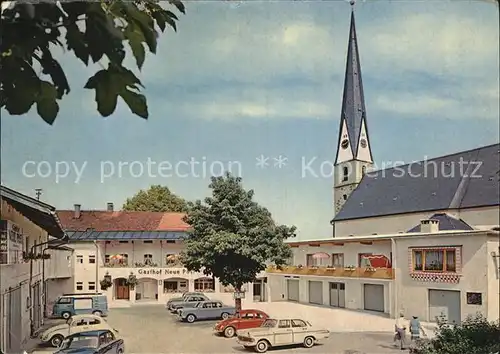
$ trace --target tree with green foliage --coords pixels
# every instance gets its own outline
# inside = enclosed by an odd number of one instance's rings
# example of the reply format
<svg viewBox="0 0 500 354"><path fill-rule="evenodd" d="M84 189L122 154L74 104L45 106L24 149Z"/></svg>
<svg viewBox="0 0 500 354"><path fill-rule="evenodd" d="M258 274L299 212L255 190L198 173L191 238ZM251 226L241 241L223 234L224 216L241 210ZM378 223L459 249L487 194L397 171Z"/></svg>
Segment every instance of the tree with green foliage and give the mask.
<svg viewBox="0 0 500 354"><path fill-rule="evenodd" d="M439 323L435 338L427 341L420 341L412 351L416 354L494 354L500 352L500 321L494 322L488 322L486 318L481 315L469 317L459 325L451 326L444 323Z"/></svg>
<svg viewBox="0 0 500 354"><path fill-rule="evenodd" d="M142 68L146 55L145 45L149 52L155 54L157 49L158 29L163 33L168 26L176 30L177 15L161 6L158 0L121 1L117 0L99 1L42 2L35 5L29 2L15 1L13 6L2 10L0 28L1 41L0 50L1 85L0 90L0 108L4 108L12 115L21 115L27 113L36 103L37 113L46 122L52 125L59 112L59 101L71 91L65 70L54 56L54 52L57 47L62 48L65 55L72 54L88 67L90 60L101 65L102 69L89 78L84 87L95 91L98 112L103 116L110 116L115 110L119 96L125 102L133 113L143 118L149 118L146 97L138 92L143 85L133 72L124 66L125 53L125 42L127 42L135 59L138 69ZM180 0L170 0L167 2L183 14L186 9Z"/></svg>
<svg viewBox="0 0 500 354"><path fill-rule="evenodd" d="M195 202L184 219L192 227L185 241L185 250L181 255L182 262L188 271L202 272L208 276L216 277L225 286L233 286L236 292L240 292L244 284L254 282L258 274L265 269L268 263L273 263L277 266L285 265L292 255L291 248L283 241L294 236L296 228L283 225L277 225L273 220L270 212L253 200L254 190L246 191L243 187L241 178L232 176L228 173L222 177L212 177L209 187L212 191L212 196L205 199L204 204L199 200ZM235 302L237 310L241 309L241 299L236 298Z"/></svg>
<svg viewBox="0 0 500 354"><path fill-rule="evenodd" d="M171 192L168 187L159 185L153 185L147 190L141 190L131 198L127 199L122 208L124 211L140 211L163 212L187 212L189 208L189 204L187 201Z"/></svg>

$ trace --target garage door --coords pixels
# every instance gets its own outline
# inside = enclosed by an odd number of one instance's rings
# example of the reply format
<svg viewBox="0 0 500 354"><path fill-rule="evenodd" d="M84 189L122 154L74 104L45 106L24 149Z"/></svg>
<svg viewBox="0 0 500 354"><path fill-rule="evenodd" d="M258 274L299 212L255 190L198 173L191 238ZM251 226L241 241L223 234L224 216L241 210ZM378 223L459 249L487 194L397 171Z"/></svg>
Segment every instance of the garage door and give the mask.
<svg viewBox="0 0 500 354"><path fill-rule="evenodd" d="M319 281L309 281L309 302L313 304L318 304L322 305L323 303L323 282Z"/></svg>
<svg viewBox="0 0 500 354"><path fill-rule="evenodd" d="M299 280L294 280L288 279L287 282L287 297L289 301L299 301Z"/></svg>
<svg viewBox="0 0 500 354"><path fill-rule="evenodd" d="M436 322L437 318L445 320L451 323L460 323L461 319L460 293L459 291L437 290L429 290L429 321Z"/></svg>
<svg viewBox="0 0 500 354"><path fill-rule="evenodd" d="M364 309L372 311L384 312L385 308L384 307L384 285L368 284L364 284Z"/></svg>

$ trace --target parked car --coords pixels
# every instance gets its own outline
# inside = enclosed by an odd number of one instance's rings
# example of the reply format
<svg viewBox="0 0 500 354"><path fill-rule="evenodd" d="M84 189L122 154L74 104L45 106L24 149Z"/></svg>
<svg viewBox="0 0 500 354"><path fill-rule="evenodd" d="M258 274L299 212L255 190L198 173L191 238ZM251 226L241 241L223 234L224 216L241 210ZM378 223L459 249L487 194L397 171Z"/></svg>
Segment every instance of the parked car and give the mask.
<svg viewBox="0 0 500 354"><path fill-rule="evenodd" d="M101 293L81 293L77 294L64 294L58 298L53 306L52 316L56 318L61 318L67 319L74 315L85 314L93 314L101 316L107 315L108 309L107 297Z"/></svg>
<svg viewBox="0 0 500 354"><path fill-rule="evenodd" d="M216 324L214 328L214 331L219 334L223 334L227 338L233 337L237 331L247 329L260 327L263 323L269 316L265 313L259 310L249 309L239 311L235 316L221 321Z"/></svg>
<svg viewBox="0 0 500 354"><path fill-rule="evenodd" d="M183 321L187 321L188 323L192 323L198 320L215 319L226 319L231 316L236 314L236 308L233 306L228 306L219 301L203 301L198 303L196 307L187 307L179 310L178 313L179 319Z"/></svg>
<svg viewBox="0 0 500 354"><path fill-rule="evenodd" d="M73 334L65 338L59 349L53 354L95 354L112 353L123 354L125 349L124 346L124 340L117 338L113 332L109 330L96 330L94 331L90 331Z"/></svg>
<svg viewBox="0 0 500 354"><path fill-rule="evenodd" d="M184 302L187 297L192 296L204 296L204 294L199 292L184 292L181 297L175 297L168 300L166 304L166 308L169 309L170 309L170 305L177 302Z"/></svg>
<svg viewBox="0 0 500 354"><path fill-rule="evenodd" d="M170 304L169 309L172 313L176 313L177 309L182 308L188 306L192 306L197 303L201 301L210 301L210 300L207 296L203 294L198 294L200 295L191 295L187 296L182 300L184 301L173 302Z"/></svg>
<svg viewBox="0 0 500 354"><path fill-rule="evenodd" d="M314 327L307 321L299 319L268 319L258 328L245 330L237 332L238 336L237 342L242 345L247 349L253 349L259 353L264 353L271 347L277 347L298 344L303 344L304 347L309 348L313 347L315 343L329 337L330 332L325 329Z"/></svg>
<svg viewBox="0 0 500 354"><path fill-rule="evenodd" d="M49 343L54 347L59 347L65 337L72 334L94 330L110 330L116 334L119 332L110 326L102 317L95 315L75 315L68 319L65 324L62 324L54 326L41 333L40 340L45 343Z"/></svg>

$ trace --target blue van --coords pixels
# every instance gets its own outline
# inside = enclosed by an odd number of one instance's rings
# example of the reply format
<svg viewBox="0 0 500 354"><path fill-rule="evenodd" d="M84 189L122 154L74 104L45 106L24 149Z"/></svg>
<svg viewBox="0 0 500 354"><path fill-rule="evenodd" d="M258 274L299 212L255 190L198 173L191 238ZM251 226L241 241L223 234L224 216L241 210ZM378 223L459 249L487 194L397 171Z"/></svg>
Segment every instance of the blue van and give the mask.
<svg viewBox="0 0 500 354"><path fill-rule="evenodd" d="M108 312L108 308L107 297L101 293L76 293L74 294L64 294L57 299L53 307L52 316L56 318L62 318L67 319L74 315L87 314L93 314L101 316L106 316Z"/></svg>

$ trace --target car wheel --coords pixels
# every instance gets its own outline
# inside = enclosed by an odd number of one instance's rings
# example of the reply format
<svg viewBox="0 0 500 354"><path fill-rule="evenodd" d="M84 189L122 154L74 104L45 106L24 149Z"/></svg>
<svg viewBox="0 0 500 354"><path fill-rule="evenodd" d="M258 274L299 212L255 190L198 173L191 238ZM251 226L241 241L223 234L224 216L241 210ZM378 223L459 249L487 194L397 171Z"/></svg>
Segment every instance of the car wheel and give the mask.
<svg viewBox="0 0 500 354"><path fill-rule="evenodd" d="M195 322L196 318L197 317L192 314L190 314L186 317L186 321L189 323L191 323Z"/></svg>
<svg viewBox="0 0 500 354"><path fill-rule="evenodd" d="M100 311L93 311L92 314L98 316L102 316L102 312Z"/></svg>
<svg viewBox="0 0 500 354"><path fill-rule="evenodd" d="M229 318L229 314L224 312L221 314L221 318L224 320L228 318Z"/></svg>
<svg viewBox="0 0 500 354"><path fill-rule="evenodd" d="M265 340L261 340L256 344L255 349L255 351L258 353L264 353L268 351L269 346L268 342Z"/></svg>
<svg viewBox="0 0 500 354"><path fill-rule="evenodd" d="M228 326L230 327L225 328L224 332L224 336L228 338L230 338L234 336L235 335L235 331L234 327Z"/></svg>
<svg viewBox="0 0 500 354"><path fill-rule="evenodd" d="M63 319L67 319L66 320L70 318L71 317L71 313L69 312L63 312L61 315Z"/></svg>
<svg viewBox="0 0 500 354"><path fill-rule="evenodd" d="M117 350L117 354L123 354L123 350L121 348Z"/></svg>
<svg viewBox="0 0 500 354"><path fill-rule="evenodd" d="M61 335L57 334L50 339L50 342L51 346L56 348L60 346L60 345L64 339L65 338Z"/></svg>
<svg viewBox="0 0 500 354"><path fill-rule="evenodd" d="M313 347L315 342L314 338L309 336L305 338L303 344L305 348L309 348Z"/></svg>

